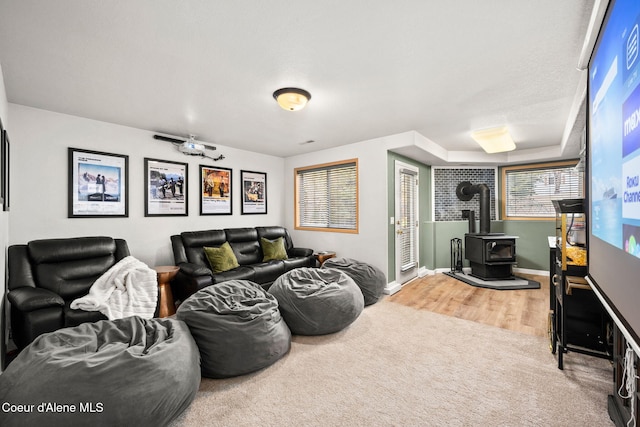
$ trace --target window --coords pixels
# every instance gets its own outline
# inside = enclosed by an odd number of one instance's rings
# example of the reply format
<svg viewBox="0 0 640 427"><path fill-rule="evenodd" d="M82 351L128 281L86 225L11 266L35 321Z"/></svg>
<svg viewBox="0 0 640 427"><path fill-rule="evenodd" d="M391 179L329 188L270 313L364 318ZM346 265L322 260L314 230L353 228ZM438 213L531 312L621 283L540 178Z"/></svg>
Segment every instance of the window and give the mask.
<svg viewBox="0 0 640 427"><path fill-rule="evenodd" d="M584 182L583 171L576 168L577 160L561 162L522 166L504 167L502 171L502 219L541 219L552 218L556 215L552 200L584 197Z"/></svg>
<svg viewBox="0 0 640 427"><path fill-rule="evenodd" d="M417 169L406 168L396 164L397 172L399 180L398 194L399 198L396 212L398 240L398 254L401 262L400 271L405 272L418 266L417 251L418 235L417 201L418 173Z"/></svg>
<svg viewBox="0 0 640 427"><path fill-rule="evenodd" d="M343 161L300 168L295 168L295 229L301 229L319 231L332 231L352 233L358 233L358 177L357 158Z"/></svg>

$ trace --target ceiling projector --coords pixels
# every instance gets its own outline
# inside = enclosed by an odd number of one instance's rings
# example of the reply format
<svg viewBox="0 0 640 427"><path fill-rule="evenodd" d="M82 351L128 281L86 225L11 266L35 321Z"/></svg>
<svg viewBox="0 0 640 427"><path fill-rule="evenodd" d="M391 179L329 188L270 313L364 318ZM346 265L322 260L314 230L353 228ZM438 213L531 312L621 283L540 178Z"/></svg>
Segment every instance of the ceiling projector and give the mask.
<svg viewBox="0 0 640 427"><path fill-rule="evenodd" d="M204 157L215 161L224 160L224 154L214 158L210 156L206 155L206 150L216 150L215 146L196 143L194 135L190 135L188 140L184 140L156 134L152 138L159 140L170 142L176 147L178 151L186 155Z"/></svg>
<svg viewBox="0 0 640 427"><path fill-rule="evenodd" d="M185 141L180 145L178 146L178 150L184 154L193 155L205 155L205 145L197 143L190 141Z"/></svg>

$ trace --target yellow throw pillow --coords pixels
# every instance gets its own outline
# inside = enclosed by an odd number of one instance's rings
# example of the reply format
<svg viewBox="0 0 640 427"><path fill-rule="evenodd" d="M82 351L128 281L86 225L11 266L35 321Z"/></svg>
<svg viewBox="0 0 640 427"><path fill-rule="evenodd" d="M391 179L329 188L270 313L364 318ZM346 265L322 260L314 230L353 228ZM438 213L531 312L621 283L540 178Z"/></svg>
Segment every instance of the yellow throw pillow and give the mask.
<svg viewBox="0 0 640 427"><path fill-rule="evenodd" d="M264 257L263 258L263 263L271 260L283 260L288 258L286 250L284 246L284 239L280 237L272 241L262 237L261 240L261 245Z"/></svg>
<svg viewBox="0 0 640 427"><path fill-rule="evenodd" d="M238 261L231 247L227 241L219 247L203 247L205 254L214 273L218 273L230 270L239 267Z"/></svg>

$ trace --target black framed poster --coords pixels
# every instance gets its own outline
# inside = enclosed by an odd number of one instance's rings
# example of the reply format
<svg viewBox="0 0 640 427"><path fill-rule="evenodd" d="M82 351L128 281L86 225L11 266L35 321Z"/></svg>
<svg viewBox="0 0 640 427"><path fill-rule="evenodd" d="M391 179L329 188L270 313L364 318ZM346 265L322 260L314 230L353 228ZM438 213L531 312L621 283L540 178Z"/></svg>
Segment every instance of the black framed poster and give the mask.
<svg viewBox="0 0 640 427"><path fill-rule="evenodd" d="M241 214L267 214L267 173L241 170L241 187L242 193Z"/></svg>
<svg viewBox="0 0 640 427"><path fill-rule="evenodd" d="M124 155L73 148L68 148L69 168L68 199L68 214L69 218L90 217L128 217L128 156Z"/></svg>
<svg viewBox="0 0 640 427"><path fill-rule="evenodd" d="M188 164L179 162L146 158L144 159L145 181L145 216L188 216L187 189Z"/></svg>
<svg viewBox="0 0 640 427"><path fill-rule="evenodd" d="M232 215L232 169L210 166L200 165L200 215Z"/></svg>
<svg viewBox="0 0 640 427"><path fill-rule="evenodd" d="M0 118L0 203L5 211L8 210L8 199L5 203L5 199L8 195L8 142L5 148L5 139L8 139L2 124L2 120Z"/></svg>

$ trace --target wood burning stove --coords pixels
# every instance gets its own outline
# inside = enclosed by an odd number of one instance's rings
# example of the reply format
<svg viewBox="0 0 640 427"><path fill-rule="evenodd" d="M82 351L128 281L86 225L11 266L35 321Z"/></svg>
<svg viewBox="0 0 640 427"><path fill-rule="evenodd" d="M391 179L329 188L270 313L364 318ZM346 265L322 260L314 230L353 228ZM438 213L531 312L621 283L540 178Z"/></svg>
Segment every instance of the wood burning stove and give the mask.
<svg viewBox="0 0 640 427"><path fill-rule="evenodd" d="M485 280L506 279L512 279L512 266L516 260L516 236L508 236L501 233L491 233L486 235L480 234L465 234L465 257L470 263L472 275Z"/></svg>
<svg viewBox="0 0 640 427"><path fill-rule="evenodd" d="M479 194L480 214L480 232L475 234L475 222L473 212L463 211L469 219L469 233L465 234L465 257L470 263L472 275L485 280L512 279L512 267L516 260L516 236L508 236L501 233L490 233L490 190L486 184L473 185L467 181L459 183L456 189L457 196L460 200L467 201L471 200L475 194Z"/></svg>

